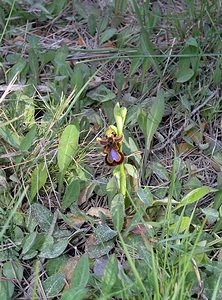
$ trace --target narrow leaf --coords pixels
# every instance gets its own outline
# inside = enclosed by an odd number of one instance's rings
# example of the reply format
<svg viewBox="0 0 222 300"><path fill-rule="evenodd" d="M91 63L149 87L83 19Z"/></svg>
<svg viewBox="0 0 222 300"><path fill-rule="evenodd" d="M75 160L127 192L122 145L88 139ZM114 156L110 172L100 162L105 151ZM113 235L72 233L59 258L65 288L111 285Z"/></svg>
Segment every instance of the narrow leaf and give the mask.
<svg viewBox="0 0 222 300"><path fill-rule="evenodd" d="M174 211L186 205L191 204L198 201L205 196L210 193L215 191L217 190L210 187L204 186L203 187L197 188L188 193L176 207L174 210Z"/></svg>

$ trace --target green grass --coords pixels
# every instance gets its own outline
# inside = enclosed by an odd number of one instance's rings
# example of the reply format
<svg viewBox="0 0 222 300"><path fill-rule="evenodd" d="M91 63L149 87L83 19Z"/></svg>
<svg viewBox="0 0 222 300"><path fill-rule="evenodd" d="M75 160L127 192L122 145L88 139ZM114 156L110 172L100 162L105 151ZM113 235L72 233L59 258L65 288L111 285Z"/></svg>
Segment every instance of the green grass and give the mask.
<svg viewBox="0 0 222 300"><path fill-rule="evenodd" d="M1 43L0 78L0 258L1 271L0 290L1 299L60 299L64 300L93 299L150 299L154 300L175 299L222 299L221 281L222 208L221 171L222 162L221 147L221 67L222 63L221 14L221 1L174 1L156 2L132 0L110 1L41 1L34 5L24 2L1 0L0 5L0 39ZM105 164L102 148L97 142L98 137L104 138L105 131L111 125L117 126L117 136L123 133L124 139L119 145L125 156L124 164L112 168Z"/></svg>

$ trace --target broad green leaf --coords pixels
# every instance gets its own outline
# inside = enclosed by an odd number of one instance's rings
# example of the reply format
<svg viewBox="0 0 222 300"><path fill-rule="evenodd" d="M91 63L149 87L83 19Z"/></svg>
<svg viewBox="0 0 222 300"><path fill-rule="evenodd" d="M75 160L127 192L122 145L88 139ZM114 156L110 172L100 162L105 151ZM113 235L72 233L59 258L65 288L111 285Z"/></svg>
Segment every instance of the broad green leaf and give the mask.
<svg viewBox="0 0 222 300"><path fill-rule="evenodd" d="M35 169L32 174L31 181L30 202L31 201L32 203L32 201L41 188L43 187L46 182L47 178L47 171L45 166L44 163L40 163Z"/></svg>
<svg viewBox="0 0 222 300"><path fill-rule="evenodd" d="M62 255L58 257L53 259L48 260L46 264L46 269L47 275L51 276L52 275L59 272L60 270L64 268L66 264L69 259L69 256L67 255Z"/></svg>
<svg viewBox="0 0 222 300"><path fill-rule="evenodd" d="M209 208L203 208L202 211L206 216L208 224L211 225L216 222L219 217L219 213L216 209L208 207Z"/></svg>
<svg viewBox="0 0 222 300"><path fill-rule="evenodd" d="M141 188L143 187L139 187L137 191L137 195L142 202L146 205L148 206L152 206L153 204L153 197L152 193L151 193L149 188L147 187Z"/></svg>
<svg viewBox="0 0 222 300"><path fill-rule="evenodd" d="M60 172L63 173L66 171L69 165L72 160L72 158L76 151L78 147L79 135L79 125L76 121L75 124L68 125L63 132L59 143L58 152L58 164Z"/></svg>
<svg viewBox="0 0 222 300"><path fill-rule="evenodd" d="M105 43L107 41L111 38L117 33L117 29L115 28L110 28L106 30L102 33L101 34L99 39L100 43L101 44Z"/></svg>
<svg viewBox="0 0 222 300"><path fill-rule="evenodd" d="M186 68L184 69L180 69L178 73L177 74L177 82L179 83L183 83L188 81L193 77L194 73L194 71L190 68Z"/></svg>
<svg viewBox="0 0 222 300"><path fill-rule="evenodd" d="M83 85L84 84L82 71L80 65L77 65L74 69L71 80L71 85L73 89L75 89L76 94L78 92L79 92Z"/></svg>
<svg viewBox="0 0 222 300"><path fill-rule="evenodd" d="M46 279L43 283L43 287L47 297L51 297L57 295L63 288L65 284L65 275L62 273L56 273Z"/></svg>
<svg viewBox="0 0 222 300"><path fill-rule="evenodd" d="M34 139L36 135L37 129L36 125L34 126L33 126L21 141L20 144L19 149L25 151L30 150L28 149L32 146L33 142L33 138Z"/></svg>
<svg viewBox="0 0 222 300"><path fill-rule="evenodd" d="M37 233L38 232L33 232L31 233L26 237L22 248L22 252L21 254L23 255L27 253L32 247L36 239Z"/></svg>
<svg viewBox="0 0 222 300"><path fill-rule="evenodd" d="M204 186L203 187L197 188L187 194L176 207L174 210L174 211L186 205L188 205L198 201L205 196L210 193L215 191L217 190L210 187Z"/></svg>
<svg viewBox="0 0 222 300"><path fill-rule="evenodd" d="M12 282L8 281L7 281L0 280L0 292L1 300L8 300L12 299L12 296L14 292L14 284Z"/></svg>
<svg viewBox="0 0 222 300"><path fill-rule="evenodd" d="M16 74L20 74L25 68L27 64L26 60L25 59L20 57L14 66L9 70L8 74L7 78L8 76L8 78L9 83Z"/></svg>
<svg viewBox="0 0 222 300"><path fill-rule="evenodd" d="M62 200L62 208L65 209L69 207L72 203L76 202L79 196L80 192L80 185L79 180L72 180L66 188L65 193Z"/></svg>
<svg viewBox="0 0 222 300"><path fill-rule="evenodd" d="M72 275L71 283L74 288L80 288L78 289L85 288L88 282L89 278L89 260L87 255L82 255L77 265L74 270L73 277Z"/></svg>
<svg viewBox="0 0 222 300"><path fill-rule="evenodd" d="M39 256L41 257L50 259L55 258L61 255L65 250L69 242L68 239L61 239L57 242L54 243L53 239L49 239L49 243L44 243L40 254Z"/></svg>
<svg viewBox="0 0 222 300"><path fill-rule="evenodd" d="M24 151L28 151L31 146L32 146L34 138L35 138L36 134L36 126L33 126L21 141L19 148L20 150ZM15 162L16 160L16 165L18 165L17 167L19 168L19 165L22 159L24 156L25 155L21 155L17 157L16 156Z"/></svg>
<svg viewBox="0 0 222 300"><path fill-rule="evenodd" d="M112 100L116 98L116 96L110 89L106 88L106 86L102 84L103 85L100 85L96 88L93 90L88 92L87 95L87 96L93 100L100 102L100 103Z"/></svg>
<svg viewBox="0 0 222 300"><path fill-rule="evenodd" d="M101 244L93 244L88 246L87 248L87 252L89 256L89 258L98 258L108 254L115 246L115 245L112 240L108 240L110 241L99 243Z"/></svg>
<svg viewBox="0 0 222 300"><path fill-rule="evenodd" d="M47 232L50 228L52 223L53 218L53 214L51 213L49 209L48 209L42 205L38 203L34 203L31 207L31 215L35 220L38 224L42 230Z"/></svg>
<svg viewBox="0 0 222 300"><path fill-rule="evenodd" d="M114 253L109 259L109 260L106 266L104 274L102 278L102 289L105 294L108 294L112 289L117 279L118 273L118 262L116 257Z"/></svg>
<svg viewBox="0 0 222 300"><path fill-rule="evenodd" d="M109 204L111 204L111 202L114 197L118 192L118 184L117 180L115 176L114 176L110 178L106 186L106 190L108 198Z"/></svg>
<svg viewBox="0 0 222 300"><path fill-rule="evenodd" d="M20 142L20 138L16 133L11 130L6 126L4 126L1 122L0 125L0 137L13 147L13 148L18 149L19 149Z"/></svg>
<svg viewBox="0 0 222 300"><path fill-rule="evenodd" d="M165 180L169 180L169 176L165 167L160 163L156 161L152 161L150 164L150 166L154 174L156 174L160 179Z"/></svg>
<svg viewBox="0 0 222 300"><path fill-rule="evenodd" d="M191 222L190 217L183 217L179 226L179 229L178 226L178 225L179 224L175 223L170 226L170 229L174 229L173 230L175 229L178 228L178 230L176 233L179 234L183 232L189 227L190 223Z"/></svg>
<svg viewBox="0 0 222 300"><path fill-rule="evenodd" d="M94 14L90 14L88 18L88 27L89 33L92 35L90 36L94 36L96 32L96 18Z"/></svg>
<svg viewBox="0 0 222 300"><path fill-rule="evenodd" d="M146 123L146 133L145 137L146 141L146 148L149 152L150 148L150 146L154 135L162 119L164 111L164 94L163 92L159 92L151 107L151 109L148 115Z"/></svg>
<svg viewBox="0 0 222 300"><path fill-rule="evenodd" d="M5 262L3 266L3 273L5 277L12 279L18 279L16 280L21 281L23 277L23 273L24 269L21 263L18 259L14 258L13 260Z"/></svg>
<svg viewBox="0 0 222 300"><path fill-rule="evenodd" d="M117 232L111 229L108 225L104 224L99 224L96 229L95 234L96 238L101 242L105 242L110 240L114 238L117 234Z"/></svg>
<svg viewBox="0 0 222 300"><path fill-rule="evenodd" d="M117 70L115 73L115 83L117 87L118 90L121 91L123 86L124 80L124 75L122 70Z"/></svg>
<svg viewBox="0 0 222 300"><path fill-rule="evenodd" d="M135 166L134 166L130 164L124 164L124 167L127 173L132 177L138 179L138 172Z"/></svg>
<svg viewBox="0 0 222 300"><path fill-rule="evenodd" d="M82 300L87 298L85 298L87 291L87 289L77 288L72 288L67 290L66 290L63 295L62 294L61 300Z"/></svg>
<svg viewBox="0 0 222 300"><path fill-rule="evenodd" d="M125 212L125 208L124 201L122 194L118 194L112 199L111 206L111 213L114 226L118 233L119 232L123 229L122 228L124 223Z"/></svg>

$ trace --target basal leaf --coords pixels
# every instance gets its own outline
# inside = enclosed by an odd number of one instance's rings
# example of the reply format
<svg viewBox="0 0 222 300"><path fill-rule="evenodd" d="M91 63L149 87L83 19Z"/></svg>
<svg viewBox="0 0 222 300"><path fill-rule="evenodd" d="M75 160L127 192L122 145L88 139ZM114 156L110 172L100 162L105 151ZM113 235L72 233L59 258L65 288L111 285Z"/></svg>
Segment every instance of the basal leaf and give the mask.
<svg viewBox="0 0 222 300"><path fill-rule="evenodd" d="M63 132L59 143L58 152L58 164L60 172L63 173L66 171L69 165L72 160L72 157L76 151L78 147L79 133L79 125L76 121L75 124L68 125Z"/></svg>
<svg viewBox="0 0 222 300"><path fill-rule="evenodd" d="M146 127L146 137L145 135L146 143L146 149L149 151L152 140L155 133L162 119L164 111L164 93L162 92L160 92L157 96L153 103L150 111L147 118Z"/></svg>
<svg viewBox="0 0 222 300"><path fill-rule="evenodd" d="M57 295L63 288L65 284L65 275L61 273L56 273L46 279L43 283L43 287L45 292L47 296L47 297L51 297Z"/></svg>
<svg viewBox="0 0 222 300"><path fill-rule="evenodd" d="M69 207L72 203L76 202L79 196L80 192L80 185L79 180L74 180L69 183L69 184L66 188L64 196L62 200L62 208L65 209Z"/></svg>
<svg viewBox="0 0 222 300"><path fill-rule="evenodd" d="M143 187L139 187L137 191L137 194L139 198L144 204L148 206L152 206L153 204L153 197L152 193L151 193L149 188L147 187L141 188Z"/></svg>
<svg viewBox="0 0 222 300"><path fill-rule="evenodd" d="M82 255L76 267L75 268L71 281L73 287L77 288L85 288L88 282L89 278L89 260L87 255Z"/></svg>
<svg viewBox="0 0 222 300"><path fill-rule="evenodd" d="M116 257L114 253L110 258L106 266L104 274L102 278L102 289L105 294L108 294L111 290L115 283L117 279L118 273L118 262Z"/></svg>
<svg viewBox="0 0 222 300"><path fill-rule="evenodd" d="M101 34L99 41L100 41L100 44L102 44L109 40L111 38L117 33L117 29L115 28L110 28L106 30Z"/></svg>
<svg viewBox="0 0 222 300"><path fill-rule="evenodd" d="M86 293L87 293L87 289L71 288L67 290L66 290L63 295L62 294L61 300L81 300L85 299Z"/></svg>
<svg viewBox="0 0 222 300"><path fill-rule="evenodd" d="M53 214L51 213L49 209L48 209L42 205L38 203L34 203L31 207L31 215L35 220L38 224L42 230L47 232L50 229L53 218Z"/></svg>
<svg viewBox="0 0 222 300"><path fill-rule="evenodd" d="M41 188L43 187L46 182L47 178L47 171L45 166L44 163L40 163L35 169L32 174L31 183L30 199L31 203L32 201Z"/></svg>
<svg viewBox="0 0 222 300"><path fill-rule="evenodd" d="M87 95L87 96L93 100L100 102L100 103L112 100L116 98L116 95L109 89L104 85L101 85L99 86L93 90L88 92Z"/></svg>

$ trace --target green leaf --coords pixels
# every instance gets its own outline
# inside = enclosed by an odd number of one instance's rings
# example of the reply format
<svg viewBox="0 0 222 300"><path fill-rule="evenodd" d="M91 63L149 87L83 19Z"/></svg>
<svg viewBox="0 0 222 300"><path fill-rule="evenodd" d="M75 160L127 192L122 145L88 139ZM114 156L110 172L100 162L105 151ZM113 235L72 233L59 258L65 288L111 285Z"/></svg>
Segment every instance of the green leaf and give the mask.
<svg viewBox="0 0 222 300"><path fill-rule="evenodd" d="M151 192L150 191L149 187L143 187L145 188L139 187L138 186L137 194L139 198L143 203L149 207L153 205L153 196Z"/></svg>
<svg viewBox="0 0 222 300"><path fill-rule="evenodd" d="M124 167L127 173L132 177L138 179L138 172L135 166L134 166L130 164L124 164Z"/></svg>
<svg viewBox="0 0 222 300"><path fill-rule="evenodd" d="M31 201L32 203L32 201L38 192L44 185L46 183L47 177L47 171L45 166L44 163L40 163L35 169L32 174L31 181L30 202Z"/></svg>
<svg viewBox="0 0 222 300"><path fill-rule="evenodd" d="M65 209L69 207L72 203L76 202L79 196L80 192L80 185L79 180L72 180L66 188L64 196L62 200L62 208Z"/></svg>
<svg viewBox="0 0 222 300"><path fill-rule="evenodd" d="M113 199L111 203L111 213L114 226L118 233L119 232L123 229L122 228L124 223L125 212L125 208L124 201L122 194L117 194Z"/></svg>
<svg viewBox="0 0 222 300"><path fill-rule="evenodd" d="M21 141L19 148L20 150L24 151L28 151L31 146L32 146L34 138L35 138L36 134L36 126L33 126ZM19 165L24 156L25 155L18 155L20 156L16 157L15 161L18 168L19 168Z"/></svg>
<svg viewBox="0 0 222 300"><path fill-rule="evenodd" d="M179 234L183 232L188 228L189 228L191 220L190 221L190 217L183 217L180 223L179 228L178 227L178 223L173 223L175 224L170 225L170 229L171 229L175 230L177 227L177 232L173 234Z"/></svg>
<svg viewBox="0 0 222 300"><path fill-rule="evenodd" d="M25 136L21 141L19 148L21 150L25 151L30 150L28 149L32 146L33 142L34 139L36 135L37 129L36 125L34 125Z"/></svg>
<svg viewBox="0 0 222 300"><path fill-rule="evenodd" d="M85 288L88 282L89 278L89 260L87 255L82 255L74 271L71 281L71 283L73 287L81 289L81 288Z"/></svg>
<svg viewBox="0 0 222 300"><path fill-rule="evenodd" d="M112 100L116 98L116 96L110 89L106 88L106 86L102 84L93 90L88 92L87 95L87 96L93 100L97 101L101 103Z"/></svg>
<svg viewBox="0 0 222 300"><path fill-rule="evenodd" d="M94 14L90 14L92 15L89 15L88 20L88 27L89 33L92 35L90 36L94 36L96 32L96 18Z"/></svg>
<svg viewBox="0 0 222 300"><path fill-rule="evenodd" d="M87 248L87 252L89 256L89 258L98 258L108 254L115 246L115 245L112 240L108 240L110 241L99 243L101 244L93 244L88 246Z"/></svg>
<svg viewBox="0 0 222 300"><path fill-rule="evenodd" d="M18 149L19 149L20 142L20 138L16 133L11 130L6 126L5 126L0 123L0 137L13 147L13 148Z"/></svg>
<svg viewBox="0 0 222 300"><path fill-rule="evenodd" d="M152 161L150 165L150 166L153 171L153 173L157 175L160 179L165 180L169 180L169 176L166 169L165 168L162 164L156 161Z"/></svg>
<svg viewBox="0 0 222 300"><path fill-rule="evenodd" d="M186 68L184 69L180 69L178 73L177 74L177 82L179 83L183 83L188 81L193 77L194 73L194 71L190 68Z"/></svg>
<svg viewBox="0 0 222 300"><path fill-rule="evenodd" d="M157 74L158 74L159 78L162 78L162 73L161 73L157 59L158 58L153 57L154 54L155 56L154 46L151 41L150 41L148 32L143 28L141 31L141 37L140 41L141 45L141 48L143 52L143 54L147 56L146 60L150 62L152 65Z"/></svg>
<svg viewBox="0 0 222 300"><path fill-rule="evenodd" d="M47 297L49 297L56 296L63 288L65 284L65 275L61 273L56 273L46 279L43 283L43 287Z"/></svg>
<svg viewBox="0 0 222 300"><path fill-rule="evenodd" d="M96 229L95 234L96 238L101 242L105 242L110 240L114 238L117 234L117 232L111 229L108 225L104 224L99 224Z"/></svg>
<svg viewBox="0 0 222 300"><path fill-rule="evenodd" d="M202 186L204 187L197 188L187 194L176 207L174 210L174 211L180 208L181 207L191 204L198 201L205 196L210 193L215 191L217 190L206 186Z"/></svg>
<svg viewBox="0 0 222 300"><path fill-rule="evenodd" d="M117 29L115 28L110 28L106 30L101 34L99 39L100 43L101 44L105 43L107 41L111 38L117 33Z"/></svg>
<svg viewBox="0 0 222 300"><path fill-rule="evenodd" d="M115 73L115 83L117 87L118 90L121 91L123 86L124 80L124 76L123 71L119 70L118 69Z"/></svg>
<svg viewBox="0 0 222 300"><path fill-rule="evenodd" d="M215 222L216 222L219 217L219 213L216 209L208 207L209 208L206 208L202 209L202 211L206 216L208 224L211 225Z"/></svg>
<svg viewBox="0 0 222 300"><path fill-rule="evenodd" d="M42 205L38 203L34 203L31 207L31 214L32 216L38 224L42 230L47 232L50 228L52 223L53 218L53 214L47 208Z"/></svg>
<svg viewBox="0 0 222 300"><path fill-rule="evenodd" d="M23 277L23 273L24 269L22 265L18 259L14 258L14 259L5 263L4 262L3 269L3 273L5 277L12 279L18 279L16 280L21 281Z"/></svg>
<svg viewBox="0 0 222 300"><path fill-rule="evenodd" d="M50 259L55 258L61 255L65 250L69 242L68 239L61 239L57 242L54 243L54 241L52 237L50 235L48 240L48 242L46 238L46 242L43 245L41 252L39 256L41 257Z"/></svg>
<svg viewBox="0 0 222 300"><path fill-rule="evenodd" d="M164 94L163 92L159 92L151 107L151 109L148 115L146 123L146 133L145 137L146 141L146 149L150 150L150 146L154 135L162 119L164 112Z"/></svg>
<svg viewBox="0 0 222 300"><path fill-rule="evenodd" d="M58 152L58 164L60 172L63 173L66 171L69 165L72 160L72 158L76 151L78 147L79 135L79 125L76 121L75 124L69 125L67 126L63 132L59 143Z"/></svg>
<svg viewBox="0 0 222 300"><path fill-rule="evenodd" d="M25 59L23 58L19 58L19 59L15 65L9 70L8 74L7 78L8 76L8 81L9 83L16 74L20 74L25 68L27 64Z"/></svg>
<svg viewBox="0 0 222 300"><path fill-rule="evenodd" d="M12 282L0 280L0 292L1 300L8 300L12 299L12 296L14 292L14 284Z"/></svg>
<svg viewBox="0 0 222 300"><path fill-rule="evenodd" d="M78 300L87 299L85 298L87 291L87 289L71 288L64 292L64 293L61 298L61 300Z"/></svg>
<svg viewBox="0 0 222 300"><path fill-rule="evenodd" d="M118 262L116 257L114 253L110 258L106 266L104 274L102 278L102 289L105 294L108 294L112 289L117 279L118 271Z"/></svg>
<svg viewBox="0 0 222 300"><path fill-rule="evenodd" d="M22 252L21 254L23 255L27 253L32 247L36 239L37 233L38 232L33 232L31 233L26 237L22 248Z"/></svg>
<svg viewBox="0 0 222 300"><path fill-rule="evenodd" d="M109 204L110 204L115 195L118 193L118 184L117 180L115 176L114 176L110 178L106 186L106 190L108 198L108 200Z"/></svg>

